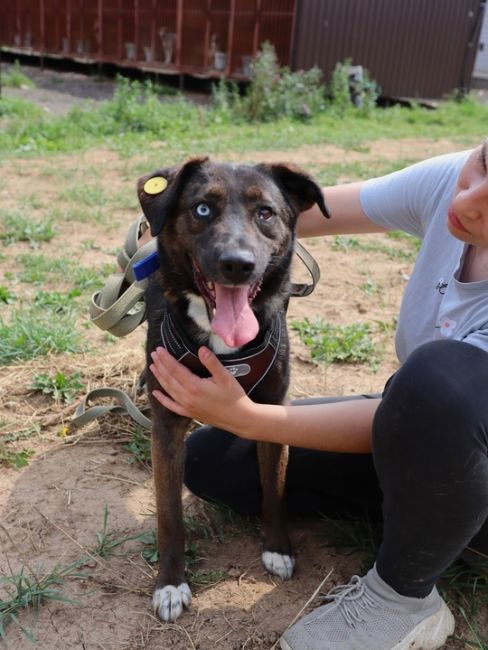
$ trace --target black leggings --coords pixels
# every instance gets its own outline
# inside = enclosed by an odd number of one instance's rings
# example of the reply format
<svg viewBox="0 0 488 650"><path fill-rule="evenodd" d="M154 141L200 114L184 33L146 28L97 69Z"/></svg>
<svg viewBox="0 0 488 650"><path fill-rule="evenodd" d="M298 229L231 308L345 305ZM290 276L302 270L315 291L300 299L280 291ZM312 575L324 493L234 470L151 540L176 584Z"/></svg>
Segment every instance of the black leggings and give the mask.
<svg viewBox="0 0 488 650"><path fill-rule="evenodd" d="M331 517L357 517L366 513L370 518L383 520L383 536L376 562L378 572L388 584L404 595L418 597L428 595L439 576L468 544L488 555L488 354L475 346L455 341L439 341L419 346L387 384L373 423L373 454L342 454L291 448L287 476L287 501L289 514L324 514ZM201 497L226 504L238 512L256 514L260 513L261 493L255 443L211 427L201 427L188 438L185 483L190 490ZM319 398L315 400L299 400L296 404L336 401L343 398ZM361 399L369 396L358 396L348 399Z"/></svg>

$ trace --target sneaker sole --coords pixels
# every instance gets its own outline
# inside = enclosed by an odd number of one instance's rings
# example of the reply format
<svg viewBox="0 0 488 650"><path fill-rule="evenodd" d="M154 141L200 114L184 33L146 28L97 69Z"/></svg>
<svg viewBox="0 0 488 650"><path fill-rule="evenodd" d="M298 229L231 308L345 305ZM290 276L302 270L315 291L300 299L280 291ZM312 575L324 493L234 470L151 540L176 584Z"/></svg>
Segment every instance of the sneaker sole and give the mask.
<svg viewBox="0 0 488 650"><path fill-rule="evenodd" d="M423 621L418 625L399 643L394 646L391 650L437 650L443 647L447 638L454 633L455 626L455 621L453 616L446 604L442 602L440 609L434 614ZM284 638L280 638L280 645L282 650L301 650L291 648Z"/></svg>
<svg viewBox="0 0 488 650"><path fill-rule="evenodd" d="M443 601L440 608L436 613L422 621L398 644L393 647L392 650L437 650L443 647L447 638L454 633L455 625L455 621L452 614L444 601Z"/></svg>

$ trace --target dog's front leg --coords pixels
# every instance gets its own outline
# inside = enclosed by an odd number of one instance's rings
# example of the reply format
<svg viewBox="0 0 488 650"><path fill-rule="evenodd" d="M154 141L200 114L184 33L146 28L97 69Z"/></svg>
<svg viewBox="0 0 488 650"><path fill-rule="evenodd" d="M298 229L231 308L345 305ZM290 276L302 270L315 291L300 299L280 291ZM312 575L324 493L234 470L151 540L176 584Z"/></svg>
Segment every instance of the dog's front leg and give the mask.
<svg viewBox="0 0 488 650"><path fill-rule="evenodd" d="M191 592L185 577L184 544L185 545L181 494L182 490L185 448L184 437L188 427L188 420L172 414L153 404L152 456L157 512L157 538L159 558L159 568L155 590L153 596L153 607L156 614L165 621L174 621L179 617L185 607L191 604Z"/></svg>
<svg viewBox="0 0 488 650"><path fill-rule="evenodd" d="M271 573L277 575L283 579L287 579L292 576L295 562L292 552L291 545L286 527L286 515L285 492L286 471L288 459L288 447L282 445L270 443L258 443L257 447L259 467L263 494L262 507L263 548L262 561L267 570Z"/></svg>

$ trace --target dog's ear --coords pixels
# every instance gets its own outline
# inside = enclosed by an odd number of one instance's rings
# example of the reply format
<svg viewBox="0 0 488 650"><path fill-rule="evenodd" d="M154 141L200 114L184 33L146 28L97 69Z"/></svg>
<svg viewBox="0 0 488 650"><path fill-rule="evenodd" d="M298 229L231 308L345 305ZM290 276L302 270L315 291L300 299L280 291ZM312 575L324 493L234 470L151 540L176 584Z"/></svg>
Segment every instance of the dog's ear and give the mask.
<svg viewBox="0 0 488 650"><path fill-rule="evenodd" d="M293 205L297 212L301 212L307 210L316 203L325 217L330 218L330 213L326 205L324 197L320 187L312 177L297 167L285 164L278 163L278 164L259 164L256 168L271 176Z"/></svg>
<svg viewBox="0 0 488 650"><path fill-rule="evenodd" d="M140 178L137 183L137 190L139 199L143 212L150 224L152 236L157 236L161 231L166 221L175 209L179 198L183 189L190 178L209 158L206 157L188 159L182 166L158 170Z"/></svg>

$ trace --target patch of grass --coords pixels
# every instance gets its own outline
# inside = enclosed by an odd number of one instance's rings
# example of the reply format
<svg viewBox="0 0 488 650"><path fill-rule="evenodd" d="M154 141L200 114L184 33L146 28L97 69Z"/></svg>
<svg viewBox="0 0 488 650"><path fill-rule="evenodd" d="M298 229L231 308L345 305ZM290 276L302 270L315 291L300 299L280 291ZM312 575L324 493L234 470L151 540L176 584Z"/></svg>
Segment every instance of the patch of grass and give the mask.
<svg viewBox="0 0 488 650"><path fill-rule="evenodd" d="M126 159L144 152L141 164L147 172L147 164L154 158L158 165L172 164L190 155L275 149L290 150L300 145L329 143L355 150L368 141L379 138L427 138L431 140L446 136L456 142L470 144L478 143L486 124L486 107L470 97L462 102L445 102L436 111L429 111L417 106L412 108L396 107L385 109L373 108L366 117L355 109L346 110L339 120L335 110L325 110L305 121L291 117L284 117L268 123L240 123L220 119L221 114L213 108L197 106L179 96L163 101L150 85L120 80L113 99L95 106L75 108L66 116L51 116L25 103L17 104L6 98L0 98L0 114L5 118L0 133L0 152L7 157L38 155L55 152L73 152L96 146L105 146L117 151ZM158 150L147 151L147 141L164 142Z"/></svg>
<svg viewBox="0 0 488 650"><path fill-rule="evenodd" d="M37 291L34 297L34 304L39 306L48 308L55 312L60 312L69 310L74 308L76 304L74 300L82 294L81 289L76 288L66 292L62 292L54 291L52 292L40 290Z"/></svg>
<svg viewBox="0 0 488 650"><path fill-rule="evenodd" d="M2 84L7 87L21 88L22 87L32 88L35 87L35 83L23 72L20 63L17 59L7 72L2 74Z"/></svg>
<svg viewBox="0 0 488 650"><path fill-rule="evenodd" d="M71 186L63 189L59 194L60 199L71 203L75 203L77 206L98 207L106 205L107 199L104 188L97 184L74 184Z"/></svg>
<svg viewBox="0 0 488 650"><path fill-rule="evenodd" d="M28 242L32 246L42 242L48 242L55 236L55 232L50 221L42 222L36 221L18 212L3 212L0 213L0 221L3 225L0 234L0 240L2 240L7 244L11 244L15 242L24 241Z"/></svg>
<svg viewBox="0 0 488 650"><path fill-rule="evenodd" d="M40 429L39 425L34 425L28 429L11 433L2 433L0 437L0 464L11 466L19 469L28 465L28 459L35 453L34 450L27 448L13 450L9 447L13 443L17 443L18 441L28 439L39 433ZM6 425L0 424L0 429L5 428Z"/></svg>
<svg viewBox="0 0 488 650"><path fill-rule="evenodd" d="M224 570L189 570L189 576L192 586L198 589L205 589L215 585L229 578L228 572Z"/></svg>
<svg viewBox="0 0 488 650"><path fill-rule="evenodd" d="M0 464L2 464L14 467L18 469L22 468L28 465L28 459L35 453L34 450L26 448L19 451L15 451L7 449L0 441ZM1 600L0 602L0 608L1 606Z"/></svg>
<svg viewBox="0 0 488 650"><path fill-rule="evenodd" d="M107 217L106 210L99 206L92 206L89 208L78 205L72 205L65 209L54 208L51 213L50 218L54 221L58 222L61 221L85 223L92 223L103 224L107 222Z"/></svg>
<svg viewBox="0 0 488 650"><path fill-rule="evenodd" d="M149 434L145 431L136 427L131 433L132 439L125 447L133 456L133 462L136 462L144 466L150 465L151 461L151 439Z"/></svg>
<svg viewBox="0 0 488 650"><path fill-rule="evenodd" d="M360 323L343 326L331 325L318 318L313 322L306 318L302 321L292 321L291 328L298 333L302 342L311 349L312 359L317 362L332 363L372 363L377 360L378 354L375 344L371 337L372 330L370 324Z"/></svg>
<svg viewBox="0 0 488 650"><path fill-rule="evenodd" d="M78 352L82 351L81 337L75 328L75 319L73 313L69 312L65 314L53 316L52 312L41 310L37 308L22 308L12 312L9 322L4 321L0 316L0 365L8 365L16 362L23 361L53 353Z"/></svg>
<svg viewBox="0 0 488 650"><path fill-rule="evenodd" d="M53 376L46 373L41 373L34 375L30 389L36 392L51 396L54 400L66 403L71 403L74 399L77 393L85 388L84 384L80 380L81 376L80 373L74 373L71 375L66 375L62 372L58 371Z"/></svg>
<svg viewBox="0 0 488 650"><path fill-rule="evenodd" d="M79 265L71 259L65 258L48 258L44 255L24 254L17 256L17 261L25 267L19 276L22 282L41 284L47 282L63 281L72 284L75 290L82 291L99 287L103 285L104 280L114 269L113 265L104 264L97 268L85 267Z"/></svg>
<svg viewBox="0 0 488 650"><path fill-rule="evenodd" d="M410 262L415 260L417 251L411 250L405 250L385 245L379 242L374 243L370 242L362 241L356 237L345 235L338 235L333 238L332 247L333 250L365 252L375 252L383 254L392 259L401 259Z"/></svg>
<svg viewBox="0 0 488 650"><path fill-rule="evenodd" d="M103 525L102 530L96 533L97 541L97 546L93 549L92 554L105 558L116 555L115 550L117 549L127 542L137 540L141 541L145 538L145 534L140 534L129 536L120 536L120 533L108 530L108 521L109 511L108 506L106 503L104 507Z"/></svg>
<svg viewBox="0 0 488 650"><path fill-rule="evenodd" d="M376 295L380 293L381 291L381 287L377 282L370 278L368 278L368 280L360 286L361 290L367 295Z"/></svg>
<svg viewBox="0 0 488 650"><path fill-rule="evenodd" d="M6 286L0 285L0 303L10 304L11 303L15 301L16 297L14 293L7 287Z"/></svg>
<svg viewBox="0 0 488 650"><path fill-rule="evenodd" d="M458 639L465 643L465 647L474 648L481 650L488 650L488 641L481 637L481 633L478 628L477 619L479 614L486 611L488 606L488 564L483 568L471 568L461 561L457 561L448 568L441 577L440 588L443 596L453 611L457 610L466 622L471 634L469 639Z"/></svg>
<svg viewBox="0 0 488 650"><path fill-rule="evenodd" d="M360 571L361 574L366 573L374 562L381 539L381 526L366 517L351 520L335 519L324 517L326 524L325 545L337 548L349 549L363 554Z"/></svg>
<svg viewBox="0 0 488 650"><path fill-rule="evenodd" d="M62 590L67 578L86 579L87 575L78 571L82 562L76 562L65 567L56 566L52 571L43 575L23 566L18 570L10 569L10 575L0 576L0 586L4 592L0 601L0 637L6 642L6 633L8 626L13 623L19 626L24 635L34 644L36 643L33 633L19 623L19 614L29 609L38 611L43 603L49 601L57 601L67 603L73 602L62 595Z"/></svg>

